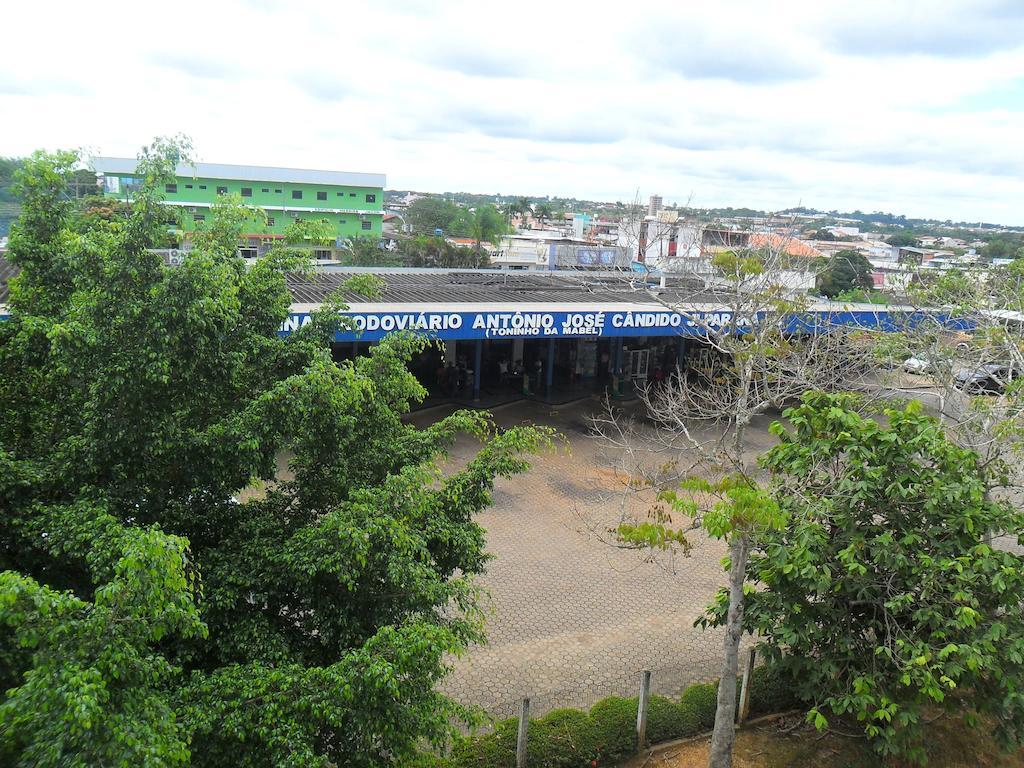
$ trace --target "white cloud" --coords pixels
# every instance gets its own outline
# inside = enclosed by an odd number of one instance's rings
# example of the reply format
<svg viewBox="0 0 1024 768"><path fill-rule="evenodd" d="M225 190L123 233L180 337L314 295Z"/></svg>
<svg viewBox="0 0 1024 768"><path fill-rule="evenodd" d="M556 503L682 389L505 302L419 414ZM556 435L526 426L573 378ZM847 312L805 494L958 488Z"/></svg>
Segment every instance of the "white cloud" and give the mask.
<svg viewBox="0 0 1024 768"><path fill-rule="evenodd" d="M653 192L702 205L791 206L893 211L946 218L1024 223L1024 13L1017 2L786 2L637 2L627 6L526 1L498 10L480 3L407 0L389 3L240 0L214 3L185 0L166 7L135 3L19 3L5 10L5 43L0 52L0 154L22 154L39 147L88 146L109 154L131 154L155 135L183 132L193 137L201 160L386 172L391 187L443 191L462 190L617 199Z"/></svg>

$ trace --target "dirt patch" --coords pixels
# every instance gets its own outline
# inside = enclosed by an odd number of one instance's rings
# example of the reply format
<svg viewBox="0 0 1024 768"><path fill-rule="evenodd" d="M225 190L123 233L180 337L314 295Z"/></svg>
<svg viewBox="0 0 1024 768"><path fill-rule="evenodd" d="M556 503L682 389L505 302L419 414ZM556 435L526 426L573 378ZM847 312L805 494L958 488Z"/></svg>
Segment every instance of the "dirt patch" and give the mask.
<svg viewBox="0 0 1024 768"><path fill-rule="evenodd" d="M883 762L863 739L830 732L822 734L806 726L795 716L760 725L754 725L738 732L734 752L733 768L874 768L881 765L903 768L907 764L897 761ZM984 726L974 729L969 728L959 719L943 718L929 726L927 744L929 768L1024 768L1024 749L1012 754L1003 754L988 736L990 729ZM631 762L628 768L704 768L708 761L709 739L700 739L660 750L651 755Z"/></svg>

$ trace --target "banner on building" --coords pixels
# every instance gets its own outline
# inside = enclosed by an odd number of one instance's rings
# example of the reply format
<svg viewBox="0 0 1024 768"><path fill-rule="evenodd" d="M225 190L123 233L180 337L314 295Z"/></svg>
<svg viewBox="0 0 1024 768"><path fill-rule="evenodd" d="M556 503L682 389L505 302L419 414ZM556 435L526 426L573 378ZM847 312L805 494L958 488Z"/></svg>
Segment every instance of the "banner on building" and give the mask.
<svg viewBox="0 0 1024 768"><path fill-rule="evenodd" d="M571 338L665 336L699 336L727 332L744 333L758 318L737 318L734 323L732 313L723 311L696 311L684 313L666 309L631 311L599 311L401 312L343 312L346 327L335 334L336 341L378 341L393 332L410 331L443 340ZM897 319L882 311L847 311L834 313L808 313L788 320L786 330L797 333L813 332L829 325L840 325L892 330ZM310 314L298 313L289 316L278 331L284 336L310 323ZM906 323L906 316L900 314L899 323Z"/></svg>

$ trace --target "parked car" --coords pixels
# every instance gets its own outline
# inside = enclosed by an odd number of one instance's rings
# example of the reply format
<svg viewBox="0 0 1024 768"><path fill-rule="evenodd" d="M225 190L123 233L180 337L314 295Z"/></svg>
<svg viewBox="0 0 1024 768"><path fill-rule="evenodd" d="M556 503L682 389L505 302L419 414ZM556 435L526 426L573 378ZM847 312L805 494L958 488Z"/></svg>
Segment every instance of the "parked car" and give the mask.
<svg viewBox="0 0 1024 768"><path fill-rule="evenodd" d="M988 393L993 394L1002 394L1010 383L1020 376L1020 372L1015 370L1011 365L993 363L971 368L966 368L956 372L954 376L957 387L970 394Z"/></svg>
<svg viewBox="0 0 1024 768"><path fill-rule="evenodd" d="M914 357L910 357L903 362L903 367L906 372L914 374L923 374L929 371L932 367L931 361L922 358Z"/></svg>

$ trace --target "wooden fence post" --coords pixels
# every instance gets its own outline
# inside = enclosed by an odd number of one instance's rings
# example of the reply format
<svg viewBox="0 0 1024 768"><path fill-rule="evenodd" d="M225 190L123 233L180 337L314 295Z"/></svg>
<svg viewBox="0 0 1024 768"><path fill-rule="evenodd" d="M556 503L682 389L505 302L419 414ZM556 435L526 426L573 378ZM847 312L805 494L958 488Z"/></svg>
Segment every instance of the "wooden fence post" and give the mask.
<svg viewBox="0 0 1024 768"><path fill-rule="evenodd" d="M741 680L740 701L737 716L737 723L742 724L747 718L749 714L750 698L750 686L755 660L756 651L754 647L749 649L746 665Z"/></svg>
<svg viewBox="0 0 1024 768"><path fill-rule="evenodd" d="M516 768L526 768L527 764L527 744L529 717L530 700L527 696L522 699L518 727L516 749Z"/></svg>
<svg viewBox="0 0 1024 768"><path fill-rule="evenodd" d="M646 734L648 705L650 693L650 687L651 673L648 669L641 672L641 679L639 696L638 701L638 710L636 730L637 734L637 747L638 753L644 749L646 742Z"/></svg>

